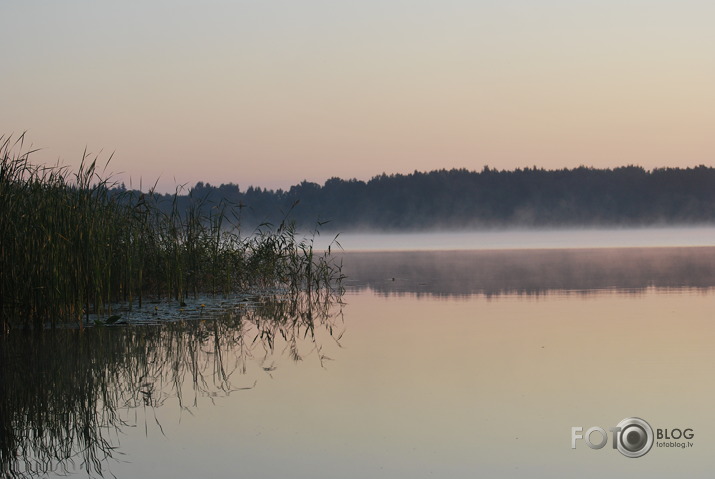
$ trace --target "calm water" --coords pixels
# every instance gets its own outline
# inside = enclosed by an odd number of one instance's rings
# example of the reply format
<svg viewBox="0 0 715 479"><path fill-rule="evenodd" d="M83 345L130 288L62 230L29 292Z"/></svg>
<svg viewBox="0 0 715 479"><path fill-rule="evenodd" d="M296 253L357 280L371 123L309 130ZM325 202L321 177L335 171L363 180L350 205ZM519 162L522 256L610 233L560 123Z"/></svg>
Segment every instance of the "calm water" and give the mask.
<svg viewBox="0 0 715 479"><path fill-rule="evenodd" d="M47 340L35 357L24 356L22 344L4 352L6 365L11 359L24 365L21 372L3 371L3 434L36 446L32 457L56 458L58 450L74 454L70 472L85 466L121 477L373 478L574 477L710 477L714 464L715 414L711 406L715 390L715 248L704 239L695 247L549 249L345 252L343 269L350 276L344 305L273 303L238 306L220 317L156 327L98 328L83 335L67 331ZM631 415L644 418L656 429L694 429L693 448L655 447L642 458L629 459L609 447L594 451L581 440L571 449L572 426L610 428ZM43 425L43 435L24 430L32 420Z"/></svg>

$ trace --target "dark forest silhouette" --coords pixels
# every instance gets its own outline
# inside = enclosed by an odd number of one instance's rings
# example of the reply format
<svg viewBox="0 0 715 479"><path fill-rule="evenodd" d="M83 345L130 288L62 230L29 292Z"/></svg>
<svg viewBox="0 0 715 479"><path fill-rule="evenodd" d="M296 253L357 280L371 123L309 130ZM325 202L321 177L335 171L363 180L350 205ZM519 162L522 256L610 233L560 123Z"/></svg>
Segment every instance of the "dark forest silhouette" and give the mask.
<svg viewBox="0 0 715 479"><path fill-rule="evenodd" d="M168 209L173 203L181 211L192 204L200 209L214 208L221 205L234 205L240 213L240 222L244 228L254 228L262 223L279 224L286 216L301 228L312 228L319 222L329 221L322 229L348 231L356 229L391 230L407 230L484 228L518 226L527 227L590 226L639 226L673 224L706 224L715 222L715 168L703 166L692 168L658 168L650 171L636 165L610 169L580 167L573 169L547 170L534 167L507 171L485 167L479 172L458 169L376 176L368 181L331 178L322 185L305 181L286 190L270 190L252 186L244 190L232 183L215 186L200 181L186 193L178 196L154 194L155 198Z"/></svg>

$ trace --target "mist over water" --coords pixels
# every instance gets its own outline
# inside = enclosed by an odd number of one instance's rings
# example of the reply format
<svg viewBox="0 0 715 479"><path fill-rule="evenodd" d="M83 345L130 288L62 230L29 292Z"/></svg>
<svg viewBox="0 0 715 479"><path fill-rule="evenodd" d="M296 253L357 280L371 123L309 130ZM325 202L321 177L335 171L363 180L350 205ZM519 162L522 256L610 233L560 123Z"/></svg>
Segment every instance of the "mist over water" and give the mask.
<svg viewBox="0 0 715 479"><path fill-rule="evenodd" d="M607 291L636 293L652 288L660 290L695 289L705 291L715 288L715 247L676 247L670 248L535 249L505 250L403 251L346 252L342 255L344 271L347 275L346 285L353 291L371 291L381 295L413 294L446 297L491 296L515 294L539 295L557 292L589 295Z"/></svg>
<svg viewBox="0 0 715 479"><path fill-rule="evenodd" d="M386 233L372 232L340 234L337 239L345 251L447 250L526 249L652 247L715 246L715 226L699 227L618 228L614 229L568 229L538 230L528 229L411 233ZM335 236L327 233L316 238L316 246L320 249L326 249Z"/></svg>

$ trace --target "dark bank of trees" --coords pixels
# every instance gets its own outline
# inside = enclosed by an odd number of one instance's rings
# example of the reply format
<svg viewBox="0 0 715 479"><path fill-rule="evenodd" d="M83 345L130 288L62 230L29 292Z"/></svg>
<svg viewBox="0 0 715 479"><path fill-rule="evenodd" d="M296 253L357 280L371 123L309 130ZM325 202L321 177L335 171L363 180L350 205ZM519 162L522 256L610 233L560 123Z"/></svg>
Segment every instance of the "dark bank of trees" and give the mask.
<svg viewBox="0 0 715 479"><path fill-rule="evenodd" d="M236 206L244 231L265 222L279 224L286 216L301 228L311 228L318 222L331 221L321 228L348 231L355 229L408 230L509 227L606 226L715 223L715 167L645 169L637 166L626 166L613 169L580 168L555 170L530 168L502 171L486 167L480 172L458 169L390 175L383 174L366 181L331 178L322 185L305 181L286 190L270 190L254 187L242 190L235 184L213 186L199 182L186 195L175 198L183 212L186 204L200 205L200 209L215 208L223 204ZM167 194L161 204L170 205L172 200Z"/></svg>

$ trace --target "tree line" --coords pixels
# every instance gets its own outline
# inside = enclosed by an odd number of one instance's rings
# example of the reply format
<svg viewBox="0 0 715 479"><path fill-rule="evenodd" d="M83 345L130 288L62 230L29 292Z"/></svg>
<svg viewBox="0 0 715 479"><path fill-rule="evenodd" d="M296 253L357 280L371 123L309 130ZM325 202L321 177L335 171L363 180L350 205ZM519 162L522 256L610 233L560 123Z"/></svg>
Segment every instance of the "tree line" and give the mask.
<svg viewBox="0 0 715 479"><path fill-rule="evenodd" d="M703 166L691 168L659 168L648 170L636 165L605 169L581 166L573 169L548 170L536 167L511 170L499 170L485 167L480 171L456 169L375 176L369 180L331 178L322 185L304 181L286 190L272 190L251 186L244 190L232 183L215 186L200 181L184 195L151 195L163 209L174 208L179 211L233 208L244 230L268 223L277 225L284 221L294 221L299 228L308 229L320 224L323 230L349 231L358 229L391 230L463 229L468 228L589 226L640 226L670 224L706 224L715 222L715 168Z"/></svg>

